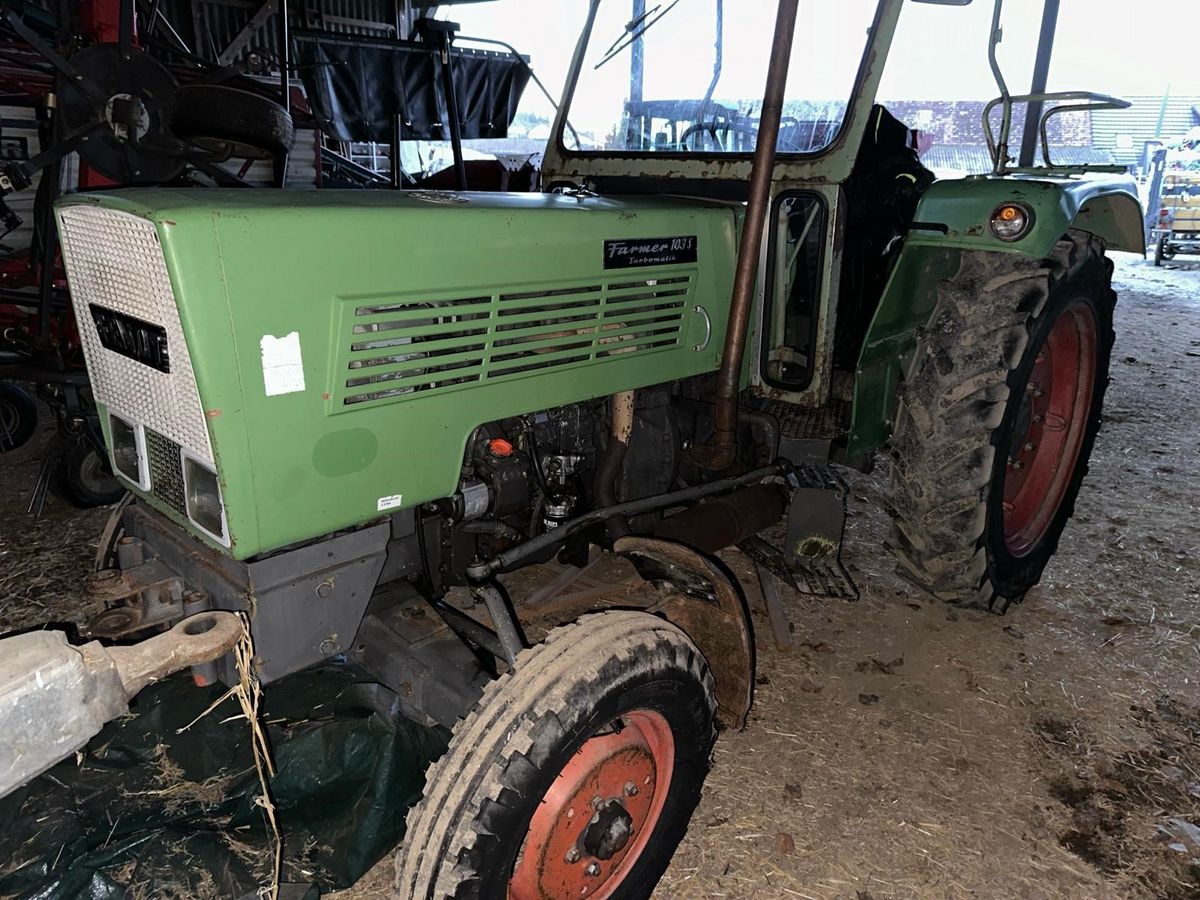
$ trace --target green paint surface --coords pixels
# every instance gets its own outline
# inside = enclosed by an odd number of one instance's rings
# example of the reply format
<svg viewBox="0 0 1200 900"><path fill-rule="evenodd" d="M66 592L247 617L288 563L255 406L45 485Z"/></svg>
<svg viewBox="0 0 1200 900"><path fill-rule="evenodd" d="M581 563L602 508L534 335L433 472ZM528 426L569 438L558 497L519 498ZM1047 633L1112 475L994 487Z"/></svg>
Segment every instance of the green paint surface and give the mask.
<svg viewBox="0 0 1200 900"><path fill-rule="evenodd" d="M897 390L918 343L918 330L926 324L935 304L937 283L955 275L962 251L981 251L1020 254L1042 259L1048 256L1055 243L1072 227L1102 236L1110 249L1144 252L1141 209L1132 179L1121 176L1054 178L1026 176L988 176L936 182L923 197L915 217L921 228L910 232L868 331L858 365L851 427L845 456L854 460L883 445L890 437L897 401ZM987 224L995 208L1007 202L1023 202L1034 212L1034 225L1027 236L1015 242L1003 242L992 235ZM944 233L927 226L944 226Z"/></svg>
<svg viewBox="0 0 1200 900"><path fill-rule="evenodd" d="M321 192L137 190L70 197L64 204L94 203L154 221L170 273L219 471L235 558L243 558L380 518L379 500L400 495L406 508L455 492L466 442L473 429L489 421L708 372L718 368L731 291L738 218L729 206L677 199L585 199L556 195L437 194L359 191ZM605 270L605 240L695 237L698 261ZM264 336L281 338L298 332L305 389L268 397L260 347ZM146 500L186 526L185 522L151 495Z"/></svg>

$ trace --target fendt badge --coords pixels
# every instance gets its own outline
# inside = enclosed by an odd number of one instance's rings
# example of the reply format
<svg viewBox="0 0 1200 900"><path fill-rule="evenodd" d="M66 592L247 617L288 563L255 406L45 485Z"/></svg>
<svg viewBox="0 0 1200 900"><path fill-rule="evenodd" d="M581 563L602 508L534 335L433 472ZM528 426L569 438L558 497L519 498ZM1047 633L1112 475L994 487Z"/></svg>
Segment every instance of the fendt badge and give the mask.
<svg viewBox="0 0 1200 900"><path fill-rule="evenodd" d="M162 327L95 304L88 304L101 344L106 348L164 373L171 372L166 331Z"/></svg>

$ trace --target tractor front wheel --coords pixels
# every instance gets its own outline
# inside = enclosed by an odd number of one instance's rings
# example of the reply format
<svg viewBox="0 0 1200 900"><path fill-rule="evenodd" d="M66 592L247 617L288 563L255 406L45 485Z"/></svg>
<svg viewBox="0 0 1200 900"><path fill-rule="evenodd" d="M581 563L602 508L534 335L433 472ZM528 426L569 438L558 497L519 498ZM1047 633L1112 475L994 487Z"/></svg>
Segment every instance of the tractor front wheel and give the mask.
<svg viewBox="0 0 1200 900"><path fill-rule="evenodd" d="M958 274L939 285L936 306L903 388L892 443L892 503L895 520L893 547L902 575L935 595L956 604L1002 612L1038 582L1073 511L1100 422L1113 342L1111 267L1099 238L1071 231L1044 262L1003 254L963 253Z"/></svg>
<svg viewBox="0 0 1200 900"><path fill-rule="evenodd" d="M473 711L456 728L447 753L428 771L423 800L409 812L406 839L397 856L396 896L403 898L494 898L498 900L540 900L551 897L646 898L670 861L699 799L714 740L715 687L704 657L680 629L648 613L613 611L590 616L552 631L543 643L518 655L514 669L491 684Z"/></svg>

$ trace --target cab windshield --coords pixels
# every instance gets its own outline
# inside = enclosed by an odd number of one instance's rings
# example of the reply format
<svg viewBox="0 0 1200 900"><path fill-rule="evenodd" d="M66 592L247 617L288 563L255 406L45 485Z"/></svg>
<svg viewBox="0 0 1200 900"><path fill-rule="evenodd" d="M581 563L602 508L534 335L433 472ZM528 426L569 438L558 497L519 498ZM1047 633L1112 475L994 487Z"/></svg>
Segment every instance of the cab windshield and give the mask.
<svg viewBox="0 0 1200 900"><path fill-rule="evenodd" d="M582 153L744 155L754 151L778 0L601 0L569 110L569 124L561 137L565 150ZM817 154L834 144L845 118L878 4L877 0L802 0L795 36L778 147L780 153Z"/></svg>

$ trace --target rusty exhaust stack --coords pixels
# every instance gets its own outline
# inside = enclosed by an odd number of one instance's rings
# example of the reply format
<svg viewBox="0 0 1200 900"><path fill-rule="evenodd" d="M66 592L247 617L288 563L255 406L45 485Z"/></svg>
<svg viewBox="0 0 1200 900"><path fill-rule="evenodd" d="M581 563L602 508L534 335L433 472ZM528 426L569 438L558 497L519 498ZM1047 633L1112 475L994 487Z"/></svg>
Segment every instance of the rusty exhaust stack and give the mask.
<svg viewBox="0 0 1200 900"><path fill-rule="evenodd" d="M750 185L750 190L741 240L715 403L716 435L712 446L695 446L692 457L697 464L711 471L720 471L729 467L735 459L739 385L754 289L766 218L799 0L780 0L777 16Z"/></svg>
<svg viewBox="0 0 1200 900"><path fill-rule="evenodd" d="M594 486L597 507L603 507L616 505L616 485L621 475L626 454L633 432L636 391L624 391L612 395L611 402L612 423L608 443L598 465ZM615 516L607 521L608 536L614 541L629 534L630 530L627 522L623 517Z"/></svg>

